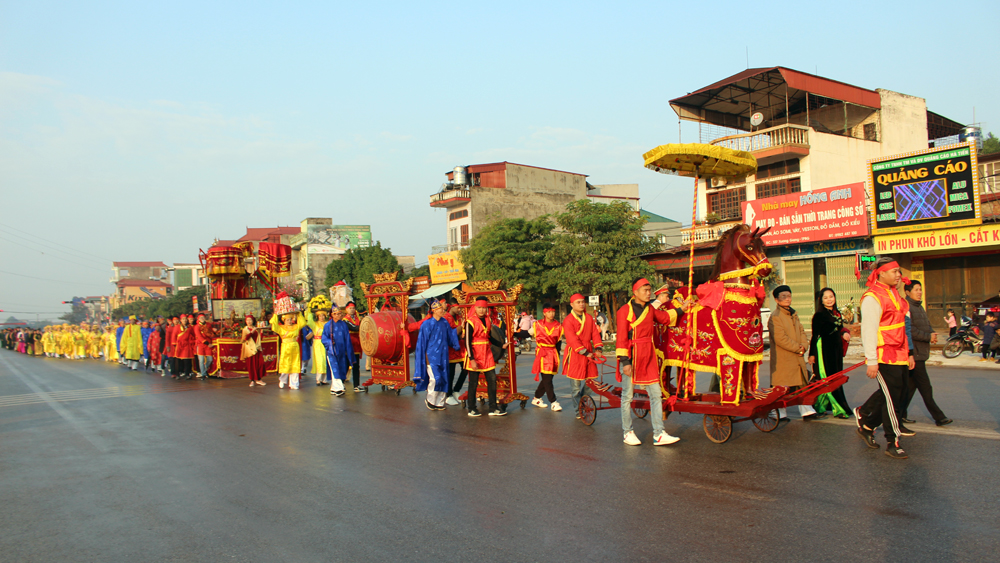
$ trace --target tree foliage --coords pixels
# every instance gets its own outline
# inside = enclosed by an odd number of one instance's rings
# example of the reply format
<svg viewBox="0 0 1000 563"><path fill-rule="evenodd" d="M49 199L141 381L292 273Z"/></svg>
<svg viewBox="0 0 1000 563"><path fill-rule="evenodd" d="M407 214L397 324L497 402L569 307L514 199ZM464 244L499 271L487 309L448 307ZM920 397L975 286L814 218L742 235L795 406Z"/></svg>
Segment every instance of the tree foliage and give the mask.
<svg viewBox="0 0 1000 563"><path fill-rule="evenodd" d="M176 292L172 296L161 299L145 299L129 303L113 311L111 315L113 320L134 315L140 318L150 319L159 316L169 317L185 313L189 314L193 313L193 304L192 297L197 295L199 302L199 309L204 312L210 306L205 286L195 286Z"/></svg>
<svg viewBox="0 0 1000 563"><path fill-rule="evenodd" d="M327 287L332 286L343 279L355 293L355 302L358 309L363 312L366 308L365 300L360 298L360 282L369 284L374 283L374 274L396 271L402 273L402 268L389 248L382 249L380 241L366 248L354 248L347 250L341 259L332 261L327 267L325 280Z"/></svg>
<svg viewBox="0 0 1000 563"><path fill-rule="evenodd" d="M554 238L554 243L548 257L553 282L561 298L566 298L576 292L601 296L605 305L612 305L626 297L635 278L652 277L655 269L639 256L657 250L656 242L643 235L642 228L647 219L637 215L632 207L625 202L597 203L584 199L567 204L567 211L557 216L556 221L561 230Z"/></svg>
<svg viewBox="0 0 1000 563"><path fill-rule="evenodd" d="M487 225L472 240L469 247L461 251L460 257L470 281L503 279L505 287L523 283L521 303L533 303L551 292L550 272L546 265L547 256L552 246L553 222L547 215L531 220L520 218L499 219Z"/></svg>
<svg viewBox="0 0 1000 563"><path fill-rule="evenodd" d="M991 131L984 140L982 150L978 153L981 155L986 155L1000 152L1000 138L994 136Z"/></svg>
<svg viewBox="0 0 1000 563"><path fill-rule="evenodd" d="M413 269L410 273L405 275L403 279L407 279L419 277L430 276L430 268L429 264L420 266Z"/></svg>
<svg viewBox="0 0 1000 563"><path fill-rule="evenodd" d="M79 324L87 319L89 312L88 308L81 304L74 303L70 312L66 313L59 317L59 319L69 324ZM74 301L78 298L74 297Z"/></svg>

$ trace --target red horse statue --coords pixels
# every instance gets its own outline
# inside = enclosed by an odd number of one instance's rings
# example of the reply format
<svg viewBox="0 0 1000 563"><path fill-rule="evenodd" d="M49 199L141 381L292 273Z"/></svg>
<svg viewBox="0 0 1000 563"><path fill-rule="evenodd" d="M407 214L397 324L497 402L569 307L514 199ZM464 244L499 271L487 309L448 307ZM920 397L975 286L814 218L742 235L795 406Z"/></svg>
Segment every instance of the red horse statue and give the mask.
<svg viewBox="0 0 1000 563"><path fill-rule="evenodd" d="M719 376L721 404L738 404L743 396L756 393L758 386L758 371L763 355L763 331L760 310L766 296L762 280L771 273L772 267L764 253L765 246L761 238L766 231L754 230L742 223L727 231L718 243L714 270L710 281L697 287L698 300L688 313L682 315L676 326L669 328L665 364L678 367L677 400L696 399L694 371L710 372ZM687 297L688 287L678 289L682 298Z"/></svg>

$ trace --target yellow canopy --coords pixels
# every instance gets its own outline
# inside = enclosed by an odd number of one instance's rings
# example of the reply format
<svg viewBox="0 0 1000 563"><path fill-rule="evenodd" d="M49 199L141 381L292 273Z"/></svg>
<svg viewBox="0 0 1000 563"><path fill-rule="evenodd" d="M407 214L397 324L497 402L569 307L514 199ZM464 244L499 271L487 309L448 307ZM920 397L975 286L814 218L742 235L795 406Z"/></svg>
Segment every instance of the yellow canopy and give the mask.
<svg viewBox="0 0 1000 563"><path fill-rule="evenodd" d="M656 147L643 155L645 167L661 173L675 173L683 176L716 177L741 177L757 170L756 158L751 153L713 145L691 143L689 144L669 144Z"/></svg>

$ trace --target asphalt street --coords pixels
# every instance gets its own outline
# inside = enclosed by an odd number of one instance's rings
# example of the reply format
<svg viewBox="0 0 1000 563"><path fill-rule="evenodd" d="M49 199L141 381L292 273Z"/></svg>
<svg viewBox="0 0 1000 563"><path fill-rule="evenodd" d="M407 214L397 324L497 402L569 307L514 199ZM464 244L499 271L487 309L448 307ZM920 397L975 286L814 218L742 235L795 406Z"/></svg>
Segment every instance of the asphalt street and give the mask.
<svg viewBox="0 0 1000 563"><path fill-rule="evenodd" d="M564 412L514 407L507 417L468 418L460 407L432 413L408 390L399 396L374 387L371 393L333 398L327 388L307 384L297 391L279 389L272 375L268 387L247 388L247 380L175 381L101 362L30 358L0 349L0 560L7 562L52 561L256 561L264 562L359 561L995 561L1000 543L1000 507L996 466L1000 449L1000 371L932 368L936 399L955 424L936 428L917 397L910 412L917 435L902 442L911 459L895 460L862 444L851 421L788 421L766 434L746 422L737 424L730 442L719 445L706 439L699 414L670 415L665 428L682 440L671 447L652 447L649 420L635 421L642 447L623 445L618 410L600 410L592 427L575 420L568 398L562 398ZM876 387L858 370L845 388L852 405L860 404ZM528 357L521 357L519 388L528 395L534 390ZM567 379L558 376L557 394L569 395Z"/></svg>

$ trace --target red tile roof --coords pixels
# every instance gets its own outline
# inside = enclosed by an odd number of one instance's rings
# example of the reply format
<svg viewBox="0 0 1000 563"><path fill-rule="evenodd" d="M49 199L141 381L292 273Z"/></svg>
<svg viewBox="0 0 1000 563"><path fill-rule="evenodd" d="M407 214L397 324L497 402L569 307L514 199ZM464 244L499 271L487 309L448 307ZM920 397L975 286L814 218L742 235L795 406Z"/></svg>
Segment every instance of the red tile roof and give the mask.
<svg viewBox="0 0 1000 563"><path fill-rule="evenodd" d="M287 227L251 228L247 227L247 233L236 242L253 241L263 241L270 235L292 235L300 233L301 229L298 227Z"/></svg>
<svg viewBox="0 0 1000 563"><path fill-rule="evenodd" d="M162 262L113 262L113 267L122 268L139 268L144 267L157 268L167 268L167 265Z"/></svg>

